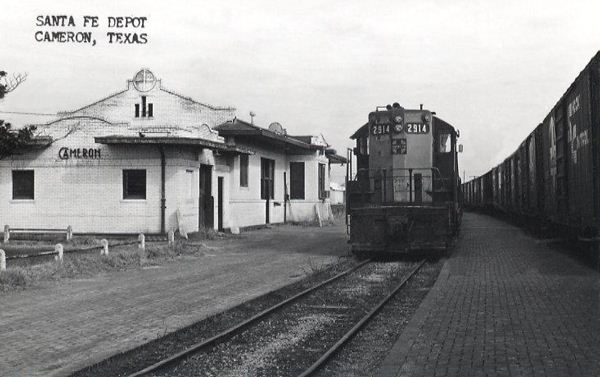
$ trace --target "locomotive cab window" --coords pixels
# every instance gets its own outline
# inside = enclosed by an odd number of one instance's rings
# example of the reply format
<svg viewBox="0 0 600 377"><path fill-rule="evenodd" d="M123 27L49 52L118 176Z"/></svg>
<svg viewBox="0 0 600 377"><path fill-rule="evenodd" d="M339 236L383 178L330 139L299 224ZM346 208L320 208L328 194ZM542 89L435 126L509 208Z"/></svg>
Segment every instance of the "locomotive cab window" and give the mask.
<svg viewBox="0 0 600 377"><path fill-rule="evenodd" d="M439 134L438 148L438 152L441 153L447 153L451 152L452 149L451 144L451 135L449 134Z"/></svg>
<svg viewBox="0 0 600 377"><path fill-rule="evenodd" d="M358 141L359 153L361 155L368 155L369 153L369 140L368 136L357 139L359 140Z"/></svg>

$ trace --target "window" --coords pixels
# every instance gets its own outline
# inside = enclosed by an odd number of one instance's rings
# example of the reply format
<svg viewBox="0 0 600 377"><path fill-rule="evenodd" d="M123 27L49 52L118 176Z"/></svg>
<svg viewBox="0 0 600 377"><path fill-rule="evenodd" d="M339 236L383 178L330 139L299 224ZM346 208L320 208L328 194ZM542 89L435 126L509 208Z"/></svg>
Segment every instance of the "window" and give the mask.
<svg viewBox="0 0 600 377"><path fill-rule="evenodd" d="M305 199L305 162L290 162L290 199Z"/></svg>
<svg viewBox="0 0 600 377"><path fill-rule="evenodd" d="M241 154L240 157L240 187L248 187L248 170L249 156L246 154Z"/></svg>
<svg viewBox="0 0 600 377"><path fill-rule="evenodd" d="M188 198L194 198L194 191L195 185L194 174L194 170L188 169L186 169L186 179L188 183L189 190L188 191Z"/></svg>
<svg viewBox="0 0 600 377"><path fill-rule="evenodd" d="M12 170L13 192L13 199L23 199L34 200L34 170Z"/></svg>
<svg viewBox="0 0 600 377"><path fill-rule="evenodd" d="M325 187L325 164L319 164L318 175L318 181L319 199L324 199L326 198Z"/></svg>
<svg viewBox="0 0 600 377"><path fill-rule="evenodd" d="M451 152L451 138L450 134L440 134L439 137L439 145L438 152L442 153L446 153Z"/></svg>
<svg viewBox="0 0 600 377"><path fill-rule="evenodd" d="M138 117L147 118L152 118L153 116L153 104L151 103L147 103L147 96L141 96L141 104L139 103L134 104L135 114L135 118L140 118Z"/></svg>
<svg viewBox="0 0 600 377"><path fill-rule="evenodd" d="M261 158L261 199L268 199L266 198L274 199L274 169L275 161L270 159Z"/></svg>
<svg viewBox="0 0 600 377"><path fill-rule="evenodd" d="M146 96L141 96L141 100L142 102L141 106L142 112L142 117L146 117L147 108L146 105Z"/></svg>
<svg viewBox="0 0 600 377"><path fill-rule="evenodd" d="M357 140L358 150L358 154L363 155L368 155L369 153L369 140L368 136L364 136L366 137L358 138Z"/></svg>
<svg viewBox="0 0 600 377"><path fill-rule="evenodd" d="M146 170L128 169L130 170L123 170L123 199L146 199Z"/></svg>

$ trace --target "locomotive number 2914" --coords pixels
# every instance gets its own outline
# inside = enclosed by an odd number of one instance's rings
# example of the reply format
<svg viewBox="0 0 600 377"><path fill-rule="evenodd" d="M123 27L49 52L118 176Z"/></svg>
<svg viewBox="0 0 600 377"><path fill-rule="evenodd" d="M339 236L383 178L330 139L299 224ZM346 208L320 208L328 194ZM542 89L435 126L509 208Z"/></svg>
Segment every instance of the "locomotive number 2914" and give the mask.
<svg viewBox="0 0 600 377"><path fill-rule="evenodd" d="M424 123L408 123L405 128L406 129L406 133L413 134L425 134L429 133L429 125Z"/></svg>
<svg viewBox="0 0 600 377"><path fill-rule="evenodd" d="M380 135L389 134L390 130L390 125L388 124L376 124L371 127L371 134L374 135Z"/></svg>

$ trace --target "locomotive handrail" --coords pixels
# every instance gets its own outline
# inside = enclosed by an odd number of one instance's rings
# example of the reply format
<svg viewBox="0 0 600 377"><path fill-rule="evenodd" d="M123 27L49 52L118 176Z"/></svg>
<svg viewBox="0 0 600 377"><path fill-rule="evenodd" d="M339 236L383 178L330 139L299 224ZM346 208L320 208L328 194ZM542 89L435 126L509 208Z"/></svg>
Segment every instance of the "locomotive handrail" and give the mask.
<svg viewBox="0 0 600 377"><path fill-rule="evenodd" d="M398 178L408 178L411 184L412 182L412 178L415 171L430 171L432 175L422 175L422 178L431 179L431 188L428 192L442 192L443 190L435 190L435 182L440 182L443 189L447 190L447 184L452 181L452 176L444 177L438 167L426 167L410 168L407 167L403 168L381 169L362 168L358 169L356 174L352 180L356 182L360 181L360 175L366 172L368 175L367 177L369 181L379 179L387 180L388 171L392 173L389 178L393 179ZM398 175L393 173L400 171L408 172L408 175ZM364 192L364 187L360 190ZM412 192L412 189L408 190Z"/></svg>
<svg viewBox="0 0 600 377"><path fill-rule="evenodd" d="M422 188L424 192L432 196L436 194L452 193L452 176L444 177L441 173L440 169L436 167L403 167L399 168L384 169L362 168L358 169L354 180L348 181L347 192L354 195L361 194L360 202L370 202L373 194L380 193L381 197L379 200L388 201L388 182L393 182L395 188L398 183L398 185L407 184L404 189L394 190L408 195L407 202L413 203L413 194L416 195L416 191L413 191L413 180L416 175L420 175L421 179L424 184ZM392 201L397 201L397 199L392 199ZM428 175L424 172L430 172Z"/></svg>

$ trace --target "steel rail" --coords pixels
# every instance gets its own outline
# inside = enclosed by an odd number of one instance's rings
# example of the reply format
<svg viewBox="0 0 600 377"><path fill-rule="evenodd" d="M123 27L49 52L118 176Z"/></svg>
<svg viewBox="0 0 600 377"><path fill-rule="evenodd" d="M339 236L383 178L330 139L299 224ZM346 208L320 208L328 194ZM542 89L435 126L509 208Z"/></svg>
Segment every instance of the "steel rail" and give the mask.
<svg viewBox="0 0 600 377"><path fill-rule="evenodd" d="M404 277L400 283L367 314L328 350L314 363L302 373L297 376L300 377L305 377L309 376L315 372L337 351L361 329L385 304L412 278L421 267L425 264L426 260L422 260Z"/></svg>
<svg viewBox="0 0 600 377"><path fill-rule="evenodd" d="M332 277L289 298L284 300L273 306L264 310L242 322L232 327L217 334L210 338L195 344L167 358L153 364L132 374L127 375L127 377L138 377L157 370L183 358L203 348L213 344L235 333L262 318L272 313L281 307L298 299L319 288L347 275L372 261L372 259L368 259L351 268Z"/></svg>

